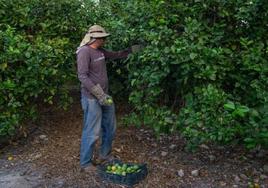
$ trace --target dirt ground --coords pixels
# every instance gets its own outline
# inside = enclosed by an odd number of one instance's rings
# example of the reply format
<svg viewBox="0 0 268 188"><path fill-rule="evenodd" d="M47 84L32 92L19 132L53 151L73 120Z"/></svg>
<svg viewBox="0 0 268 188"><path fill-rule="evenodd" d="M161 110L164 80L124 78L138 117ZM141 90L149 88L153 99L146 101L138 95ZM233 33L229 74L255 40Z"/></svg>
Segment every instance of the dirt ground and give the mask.
<svg viewBox="0 0 268 188"><path fill-rule="evenodd" d="M268 151L264 150L255 150L247 152L243 148L237 147L226 147L202 145L196 153L190 153L185 150L185 142L178 133L170 136L162 135L158 140L150 129L145 127L126 126L122 125L120 118L127 112L121 105L117 105L117 115L118 123L117 134L113 146L113 154L120 158L124 162L147 163L149 173L147 177L134 187L139 188L174 188L179 187L183 188L194 187L198 188L223 187L268 187ZM74 98L74 103L68 111L64 111L52 108L44 108L39 120L37 122L34 130L28 137L12 143L1 150L0 155L0 188L22 188L27 187L38 188L42 187L99 188L117 188L126 186L110 183L103 180L97 174L85 174L80 171L79 162L79 154L80 140L82 125L82 113L80 102L79 93Z"/></svg>

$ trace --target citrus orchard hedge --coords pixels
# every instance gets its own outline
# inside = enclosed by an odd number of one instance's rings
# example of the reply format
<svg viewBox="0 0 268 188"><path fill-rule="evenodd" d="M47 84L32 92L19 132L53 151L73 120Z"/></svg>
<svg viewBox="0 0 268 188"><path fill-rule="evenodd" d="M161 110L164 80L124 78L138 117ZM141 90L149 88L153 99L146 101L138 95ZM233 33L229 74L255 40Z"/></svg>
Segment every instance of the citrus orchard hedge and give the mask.
<svg viewBox="0 0 268 188"><path fill-rule="evenodd" d="M32 99L40 97L49 103L57 93L67 98L66 91L59 89L69 79L75 78L74 61L76 48L89 25L96 23L103 25L113 35L108 39L107 48L116 50L128 47L133 44L142 44L146 47L138 55L131 55L127 60L119 61L108 64L111 89L113 94L129 100L135 110L125 118L127 124L144 125L152 127L158 136L161 132L168 133L179 130L189 141L189 147L208 142L224 144L242 143L249 148L268 145L268 54L268 31L268 4L265 0L247 1L212 1L194 0L138 1L100 0L99 5L86 1L66 0L62 1L48 0L20 1L12 0L8 2L1 1L1 32L0 36L1 52L1 123L0 134L5 134L29 114L34 114L34 104Z"/></svg>
<svg viewBox="0 0 268 188"><path fill-rule="evenodd" d="M66 107L70 100L67 89L63 87L66 82L76 78L74 66L75 58L75 50L86 30L88 25L94 22L92 18L96 17L94 12L86 9L79 1L73 0L64 0L60 1L50 0L16 0L4 1L0 0L0 7L0 69L1 73L0 82L0 137L14 134L16 129L21 127L22 123L36 117L37 112L36 107L41 104L48 103L52 104L55 96L59 97L61 106ZM87 2L87 6L91 5L93 8L93 3Z"/></svg>
<svg viewBox="0 0 268 188"><path fill-rule="evenodd" d="M123 1L113 0L111 1L102 1L104 6L109 6L108 19L103 23L117 35L113 40L114 46L123 46L134 43L140 43L145 45L144 51L137 56L133 56L121 72L126 73L125 78L127 78L130 92L129 100L135 106L135 111L127 118L128 122L139 125L144 124L152 127L158 133L179 130L189 141L189 147L208 142L224 144L242 143L249 148L268 145L268 36L268 17L267 12L268 4L265 0L251 1L210 1L196 0L190 1L186 0L178 1L173 0L163 1Z"/></svg>

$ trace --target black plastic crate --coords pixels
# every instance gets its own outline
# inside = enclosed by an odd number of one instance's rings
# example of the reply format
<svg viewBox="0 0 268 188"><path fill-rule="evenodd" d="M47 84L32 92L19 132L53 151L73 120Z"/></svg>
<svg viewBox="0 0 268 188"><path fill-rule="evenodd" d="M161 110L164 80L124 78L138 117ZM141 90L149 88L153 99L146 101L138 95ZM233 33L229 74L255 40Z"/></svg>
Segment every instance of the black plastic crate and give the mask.
<svg viewBox="0 0 268 188"><path fill-rule="evenodd" d="M123 163L118 161L116 161L108 163L98 166L98 171L101 178L109 182L125 185L132 187L134 185L138 183L146 177L148 173L147 164L126 163L125 163L127 166L138 165L138 166L140 170L139 172L131 173L126 173L126 175L125 176L106 172L106 170L108 165L113 165L117 163L122 165Z"/></svg>

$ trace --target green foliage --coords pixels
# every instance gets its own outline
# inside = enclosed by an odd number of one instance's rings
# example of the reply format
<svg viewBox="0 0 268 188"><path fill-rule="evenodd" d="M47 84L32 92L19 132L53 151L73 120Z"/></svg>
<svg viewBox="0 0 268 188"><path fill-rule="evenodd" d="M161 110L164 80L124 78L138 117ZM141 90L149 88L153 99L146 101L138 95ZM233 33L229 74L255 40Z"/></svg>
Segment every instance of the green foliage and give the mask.
<svg viewBox="0 0 268 188"><path fill-rule="evenodd" d="M89 24L89 17L96 18L95 12L91 12L83 6L80 1L70 0L57 1L53 0L41 0L25 1L11 0L9 1L0 1L0 60L0 69L1 73L0 80L0 136L11 135L15 133L16 127L21 126L21 123L29 119L35 119L37 114L36 107L46 103L52 104L55 97L60 98L60 105L65 109L72 99L68 96L68 90L62 86L70 80L76 79L76 73L74 67L75 57L74 52ZM85 1L84 5L90 6L92 3ZM94 22L93 18L90 23Z"/></svg>
<svg viewBox="0 0 268 188"><path fill-rule="evenodd" d="M143 44L147 47L140 54L132 56L126 66L119 68L125 74L122 78L129 78L125 82L130 91L129 99L135 108L136 114L131 116L132 123L150 125L157 133L166 131L165 127L170 130L174 130L174 126L181 131L190 142L195 145L205 142L228 144L233 143L242 143L250 148L258 145L267 146L267 129L268 123L265 110L267 105L268 89L268 69L267 54L268 50L267 31L267 11L268 5L265 0L251 1L179 1L120 1L115 0L111 1L104 1L103 6L111 8L106 13L109 17L103 22L112 32L116 36L111 39L111 46L124 47L128 44L139 43ZM168 116L174 121L163 127L162 123Z"/></svg>
<svg viewBox="0 0 268 188"><path fill-rule="evenodd" d="M112 93L128 98L135 110L126 119L127 124L131 124L151 126L158 136L161 132L169 133L178 130L187 138L192 146L209 142L224 144L241 143L250 148L258 146L267 146L268 140L268 73L268 17L267 13L268 5L265 0L245 1L209 1L197 0L189 1L183 0L178 2L174 0L162 1L136 1L102 0L98 6L90 1L65 0L61 1L49 0L41 0L25 1L12 0L5 2L0 0L0 36L1 60L0 64L1 74L0 121L1 119L0 135L7 134L14 132L14 127L27 117L34 117L35 111L35 104L40 98L46 102L51 103L56 95L63 96L62 102L66 102L68 97L67 92L60 87L69 80L75 78L74 59L74 52L86 31L88 26L94 23L102 24L112 35L108 40L107 48L115 50L126 48L133 44L142 44L146 47L142 52L132 55L126 60L108 64L109 75Z"/></svg>

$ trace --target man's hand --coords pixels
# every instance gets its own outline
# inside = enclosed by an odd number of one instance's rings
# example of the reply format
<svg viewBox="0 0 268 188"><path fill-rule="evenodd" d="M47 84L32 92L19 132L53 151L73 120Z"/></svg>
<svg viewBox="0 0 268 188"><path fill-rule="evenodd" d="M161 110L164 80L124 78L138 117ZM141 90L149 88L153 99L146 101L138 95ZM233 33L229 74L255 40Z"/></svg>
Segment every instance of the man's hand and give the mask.
<svg viewBox="0 0 268 188"><path fill-rule="evenodd" d="M131 48L132 53L136 53L142 50L144 47L143 45L132 45Z"/></svg>
<svg viewBox="0 0 268 188"><path fill-rule="evenodd" d="M91 92L98 100L101 105L107 105L105 106L109 105L108 106L113 104L113 102L112 97L106 94L105 94L103 90L99 84L98 84L94 86L93 86L91 90Z"/></svg>
<svg viewBox="0 0 268 188"><path fill-rule="evenodd" d="M113 104L113 102L112 97L106 94L105 93L104 97L99 100L100 104L102 105L109 106Z"/></svg>

